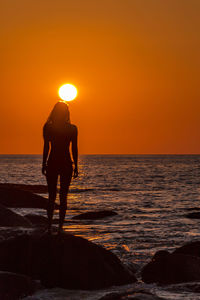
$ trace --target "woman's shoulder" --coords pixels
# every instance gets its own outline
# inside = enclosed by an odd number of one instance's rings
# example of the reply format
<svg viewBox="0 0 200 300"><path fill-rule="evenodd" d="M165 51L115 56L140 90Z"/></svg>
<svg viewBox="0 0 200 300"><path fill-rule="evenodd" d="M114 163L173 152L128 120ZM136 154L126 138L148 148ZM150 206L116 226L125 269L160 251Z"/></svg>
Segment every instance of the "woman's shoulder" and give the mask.
<svg viewBox="0 0 200 300"><path fill-rule="evenodd" d="M77 126L73 124L69 123L68 124L68 125L73 132L77 132L78 130Z"/></svg>
<svg viewBox="0 0 200 300"><path fill-rule="evenodd" d="M48 135L49 135L49 134L51 130L51 124L48 122L46 122L43 127L43 133L44 137Z"/></svg>
<svg viewBox="0 0 200 300"><path fill-rule="evenodd" d="M51 128L51 124L48 122L46 122L43 127L43 131L46 131L50 129Z"/></svg>

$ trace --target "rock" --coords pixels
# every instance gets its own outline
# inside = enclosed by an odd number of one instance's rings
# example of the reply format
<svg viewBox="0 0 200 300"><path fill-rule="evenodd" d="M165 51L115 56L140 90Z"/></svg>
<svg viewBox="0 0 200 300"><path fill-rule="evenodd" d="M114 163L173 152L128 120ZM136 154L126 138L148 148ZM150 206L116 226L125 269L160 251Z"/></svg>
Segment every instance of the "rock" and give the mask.
<svg viewBox="0 0 200 300"><path fill-rule="evenodd" d="M117 213L113 211L109 210L103 210L101 211L95 211L83 213L79 215L73 217L72 219L83 220L91 220L100 219L106 217L113 216L117 215Z"/></svg>
<svg viewBox="0 0 200 300"><path fill-rule="evenodd" d="M141 292L142 293L136 293L135 295L128 297L130 296L126 297L124 297L120 300L167 300L167 299L162 297L162 298L159 297L153 294L145 294Z"/></svg>
<svg viewBox="0 0 200 300"><path fill-rule="evenodd" d="M29 220L33 225L39 225L37 226L43 225L47 225L48 223L48 218L40 215L31 214L27 214L26 216L25 214L25 218ZM59 219L57 219L53 218L52 223L53 224L59 224Z"/></svg>
<svg viewBox="0 0 200 300"><path fill-rule="evenodd" d="M25 219L26 217L32 224L37 225L45 225L49 222L48 221L47 217L42 216L40 215L29 214L25 215Z"/></svg>
<svg viewBox="0 0 200 300"><path fill-rule="evenodd" d="M166 251L158 251L153 258L151 262L146 265L142 270L142 280L146 283L172 284L185 282L196 281L200 281L200 258L189 255L181 254L177 254L173 253L171 254Z"/></svg>
<svg viewBox="0 0 200 300"><path fill-rule="evenodd" d="M47 199L40 196L32 193L28 191L19 190L14 188L8 188L0 186L0 204L1 204L8 207L12 207L17 208L15 207L30 208L42 208L46 209L48 201ZM56 208L58 208L58 205L56 205Z"/></svg>
<svg viewBox="0 0 200 300"><path fill-rule="evenodd" d="M138 292L126 291L128 292L116 293L115 292L107 294L99 299L100 300L166 300L163 298L161 298L155 295L155 294L147 293L144 291Z"/></svg>
<svg viewBox="0 0 200 300"><path fill-rule="evenodd" d="M38 226L42 225L46 225L48 224L48 220L47 217L42 216L40 215L32 214L29 214L25 215L25 218L29 220L32 224L37 226L38 224ZM52 223L53 224L59 224L59 219L57 219L53 218Z"/></svg>
<svg viewBox="0 0 200 300"><path fill-rule="evenodd" d="M114 293L109 293L105 295L99 299L97 300L121 300L122 298L122 293L118 293L112 292Z"/></svg>
<svg viewBox="0 0 200 300"><path fill-rule="evenodd" d="M130 261L125 263L124 263L127 269L131 271L130 272L134 273L134 274L138 272L140 268L139 264L134 263Z"/></svg>
<svg viewBox="0 0 200 300"><path fill-rule="evenodd" d="M167 299L162 297L162 298L159 297L153 294L152 294L136 293L135 295L128 297L130 296L124 297L120 300L167 300Z"/></svg>
<svg viewBox="0 0 200 300"><path fill-rule="evenodd" d="M58 235L37 234L33 235L25 234L12 239L0 242L0 268L1 270L25 274L29 275L34 278L41 280L42 284L47 287L58 287L72 289L97 289L115 285L120 285L135 282L136 278L120 261L113 253L85 239L65 233Z"/></svg>
<svg viewBox="0 0 200 300"><path fill-rule="evenodd" d="M185 217L193 219L200 219L200 212L194 212L187 214Z"/></svg>
<svg viewBox="0 0 200 300"><path fill-rule="evenodd" d="M17 214L11 210L6 207L5 207L2 205L0 205L0 227L15 227L19 226L24 227L32 227L32 225L30 221L24 217L18 214Z"/></svg>
<svg viewBox="0 0 200 300"><path fill-rule="evenodd" d="M33 294L36 288L36 286L35 282L30 279L29 277L22 275L13 273L5 272L0 271L0 299L5 300L18 300L23 297Z"/></svg>
<svg viewBox="0 0 200 300"><path fill-rule="evenodd" d="M191 242L184 245L176 249L173 253L176 254L182 254L195 256L200 257L200 241L194 241L196 242Z"/></svg>
<svg viewBox="0 0 200 300"><path fill-rule="evenodd" d="M185 210L191 211L194 210L198 210L196 211L200 210L200 207L191 207L189 208L185 208Z"/></svg>
<svg viewBox="0 0 200 300"><path fill-rule="evenodd" d="M5 183L0 183L0 188L14 188L19 190L28 191L33 193L37 193L41 194L49 192L48 191L47 185L33 185L21 184Z"/></svg>
<svg viewBox="0 0 200 300"><path fill-rule="evenodd" d="M12 237L5 240L0 241L0 270L28 275L32 274L33 273L29 271L29 264L33 265L27 261L30 256L29 250L30 238L28 234L26 234L20 233L22 234L15 237Z"/></svg>

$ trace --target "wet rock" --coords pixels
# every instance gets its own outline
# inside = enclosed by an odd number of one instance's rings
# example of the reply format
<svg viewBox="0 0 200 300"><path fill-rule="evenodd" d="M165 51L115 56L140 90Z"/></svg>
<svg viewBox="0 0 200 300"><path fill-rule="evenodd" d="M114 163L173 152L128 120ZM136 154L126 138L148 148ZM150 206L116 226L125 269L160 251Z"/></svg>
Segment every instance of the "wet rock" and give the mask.
<svg viewBox="0 0 200 300"><path fill-rule="evenodd" d="M40 196L27 191L20 190L12 187L13 188L9 188L1 186L0 187L0 204L4 205L4 206L16 208L18 207L25 208L41 208L46 209L48 200L47 199ZM56 205L57 209L58 205Z"/></svg>
<svg viewBox="0 0 200 300"><path fill-rule="evenodd" d="M5 183L0 183L0 188L14 188L19 190L28 191L33 193L37 193L41 194L49 192L48 191L47 185L35 185L21 184Z"/></svg>
<svg viewBox="0 0 200 300"><path fill-rule="evenodd" d="M186 217L192 219L200 219L200 212L194 212L187 214Z"/></svg>
<svg viewBox="0 0 200 300"><path fill-rule="evenodd" d="M28 268L28 264L27 260L29 255L28 250L29 252L29 238L28 234L24 234L22 233L16 237L12 237L5 240L0 241L0 270L5 271L23 274L29 274Z"/></svg>
<svg viewBox="0 0 200 300"><path fill-rule="evenodd" d="M196 281L200 281L200 258L189 255L172 253L172 255L166 251L158 251L154 256L151 262L146 265L142 270L142 280L146 283L172 284L185 282Z"/></svg>
<svg viewBox="0 0 200 300"><path fill-rule="evenodd" d="M144 292L133 292L127 291L129 292L117 293L111 293L107 294L99 299L100 300L162 300L160 299L165 300L164 298L161 298L153 294Z"/></svg>
<svg viewBox="0 0 200 300"><path fill-rule="evenodd" d="M200 207L192 207L188 208L185 208L185 210L191 211L194 210L192 211L196 210L196 211L200 210Z"/></svg>
<svg viewBox="0 0 200 300"><path fill-rule="evenodd" d="M48 219L46 217L38 215L30 214L28 214L24 216L33 224L36 225L46 225L48 223Z"/></svg>
<svg viewBox="0 0 200 300"><path fill-rule="evenodd" d="M11 210L6 207L5 207L2 205L0 205L0 227L15 227L19 226L24 227L31 227L32 225L30 221L24 217L18 214L17 214Z"/></svg>
<svg viewBox="0 0 200 300"><path fill-rule="evenodd" d="M136 278L121 262L113 253L83 238L64 233L59 235L35 234L25 234L12 239L0 242L0 269L2 270L30 275L33 278L41 280L42 284L47 287L59 287L73 289L97 289L115 285L120 285L135 282Z"/></svg>
<svg viewBox="0 0 200 300"><path fill-rule="evenodd" d="M148 294L138 293L136 295L132 296L128 297L130 296L122 298L121 300L166 300L168 299L158 297L158 296L151 294L152 295Z"/></svg>
<svg viewBox="0 0 200 300"><path fill-rule="evenodd" d="M36 288L36 286L35 282L28 277L23 275L8 272L4 272L0 271L0 299L5 300L18 300L22 298L23 297L33 294Z"/></svg>
<svg viewBox="0 0 200 300"><path fill-rule="evenodd" d="M196 242L191 242L184 245L176 249L173 253L176 254L182 254L195 256L200 257L200 241L194 241Z"/></svg>
<svg viewBox="0 0 200 300"><path fill-rule="evenodd" d="M168 299L158 297L158 296L151 294L136 293L135 295L122 298L121 300L166 300Z"/></svg>
<svg viewBox="0 0 200 300"><path fill-rule="evenodd" d="M38 224L38 226L42 225L46 225L48 224L48 220L47 217L42 216L40 215L32 214L29 214L25 215L25 218L29 220L32 224L37 226ZM52 222L53 224L57 224L59 223L59 219L53 219Z"/></svg>
<svg viewBox="0 0 200 300"><path fill-rule="evenodd" d="M101 219L103 218L117 215L117 213L113 211L109 210L104 210L100 211L95 211L83 213L79 215L73 217L73 219L82 220L92 220Z"/></svg>

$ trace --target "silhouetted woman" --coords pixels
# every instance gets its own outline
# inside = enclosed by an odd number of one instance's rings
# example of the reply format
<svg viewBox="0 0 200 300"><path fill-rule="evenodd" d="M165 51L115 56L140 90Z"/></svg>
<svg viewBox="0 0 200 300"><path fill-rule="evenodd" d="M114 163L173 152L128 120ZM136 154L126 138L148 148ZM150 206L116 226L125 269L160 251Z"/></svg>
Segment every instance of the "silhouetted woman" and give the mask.
<svg viewBox="0 0 200 300"><path fill-rule="evenodd" d="M70 124L70 115L68 105L63 102L59 102L55 104L55 105L49 116L49 117L43 128L44 145L43 154L43 159L42 172L46 177L47 180L49 197L47 210L48 220L48 232L51 233L51 228L53 215L56 196L58 176L60 176L60 199L59 222L59 227L58 231L61 233L65 217L67 206L67 196L72 176L72 172L75 179L78 175L77 158L78 157L77 138L77 126ZM70 152L70 142L72 146L72 152L73 164L72 162Z"/></svg>

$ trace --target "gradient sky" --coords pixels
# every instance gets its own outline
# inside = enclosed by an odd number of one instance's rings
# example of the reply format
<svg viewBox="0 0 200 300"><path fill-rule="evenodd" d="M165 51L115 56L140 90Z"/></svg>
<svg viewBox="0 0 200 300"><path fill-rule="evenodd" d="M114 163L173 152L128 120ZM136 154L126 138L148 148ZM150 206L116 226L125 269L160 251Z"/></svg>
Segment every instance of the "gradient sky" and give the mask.
<svg viewBox="0 0 200 300"><path fill-rule="evenodd" d="M72 123L77 124L79 131L79 148L81 154L119 154L200 153L200 16L200 0L44 0L5 0L1 6L1 56L0 153L42 153L42 127L58 98L57 90L60 85L69 82L75 84L79 91L79 96L70 106Z"/></svg>

